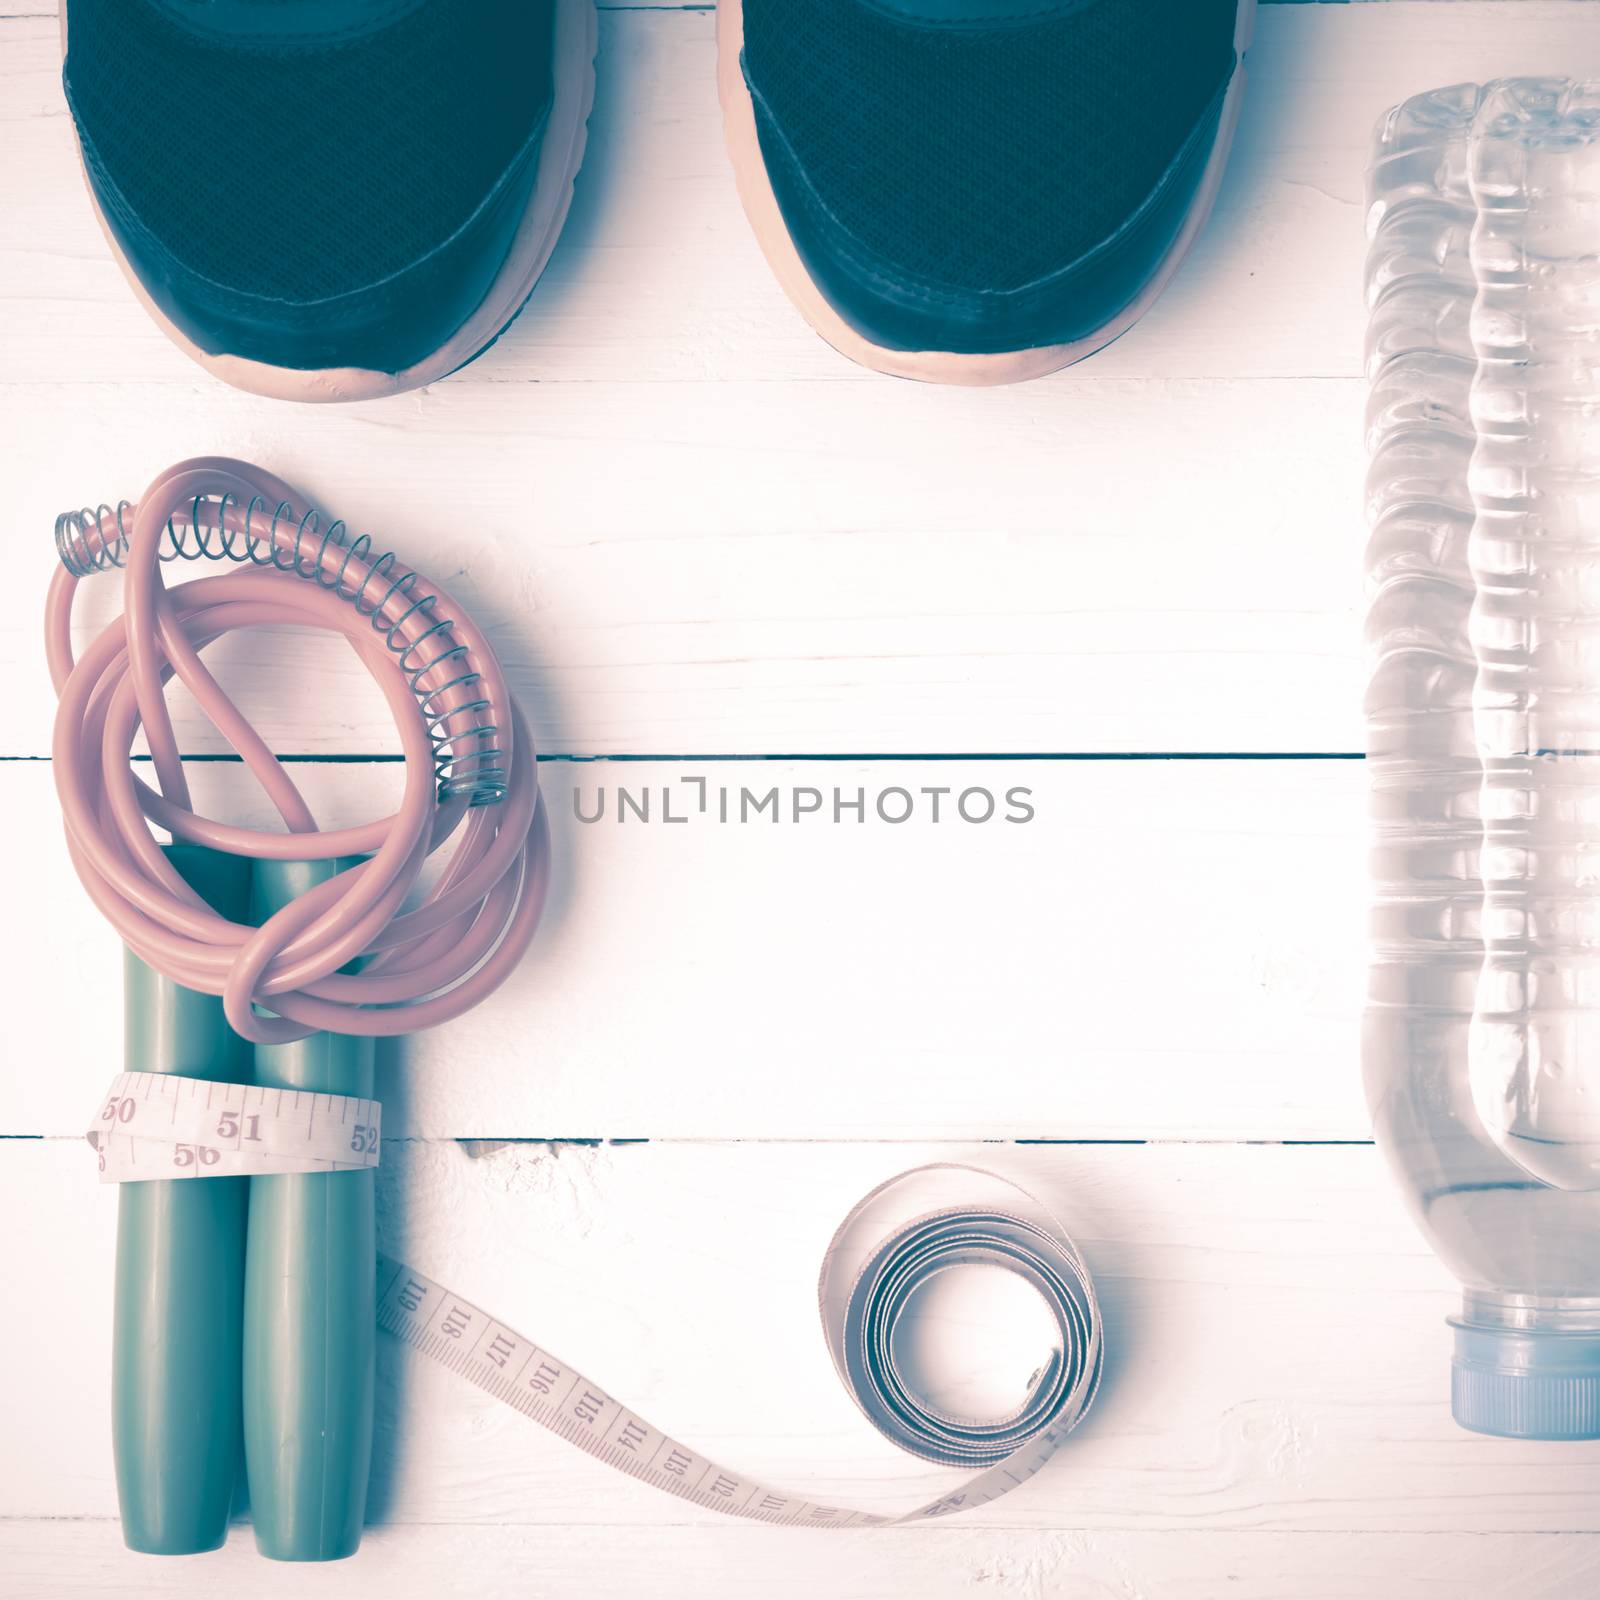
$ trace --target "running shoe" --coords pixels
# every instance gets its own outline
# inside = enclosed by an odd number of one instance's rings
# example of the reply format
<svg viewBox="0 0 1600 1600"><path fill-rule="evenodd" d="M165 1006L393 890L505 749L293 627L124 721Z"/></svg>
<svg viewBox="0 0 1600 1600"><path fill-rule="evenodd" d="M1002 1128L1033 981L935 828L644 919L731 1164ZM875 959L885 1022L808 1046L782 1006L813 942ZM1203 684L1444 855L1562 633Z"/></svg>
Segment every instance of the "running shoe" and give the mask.
<svg viewBox="0 0 1600 1600"><path fill-rule="evenodd" d="M516 316L547 262L568 211L594 94L595 0L63 0L64 83L93 204L116 257L155 321L197 362L234 386L300 401L361 399L413 388L448 374L488 347Z"/></svg>
<svg viewBox="0 0 1600 1600"><path fill-rule="evenodd" d="M1125 331L1155 300L1195 239L1216 196L1239 111L1256 0L1050 0L1020 8L1010 0L718 0L718 72L726 135L741 198L773 271L792 300L825 340L866 366L905 377L970 384L1000 383L1041 375L1089 355Z"/></svg>

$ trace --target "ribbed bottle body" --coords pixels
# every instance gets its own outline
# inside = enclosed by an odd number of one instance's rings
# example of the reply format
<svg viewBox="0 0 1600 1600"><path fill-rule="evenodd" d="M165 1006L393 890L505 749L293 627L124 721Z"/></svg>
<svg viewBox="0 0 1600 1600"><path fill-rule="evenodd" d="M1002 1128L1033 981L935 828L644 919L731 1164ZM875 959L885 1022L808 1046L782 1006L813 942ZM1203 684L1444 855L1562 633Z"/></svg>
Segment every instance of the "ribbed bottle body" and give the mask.
<svg viewBox="0 0 1600 1600"><path fill-rule="evenodd" d="M1490 466L1481 429L1493 401L1479 361L1484 312L1478 273L1484 245L1473 167L1488 92L1467 84L1416 97L1391 112L1378 129L1369 178L1367 492L1370 599L1366 632L1373 665L1366 701L1371 832L1371 960L1363 1040L1364 1074L1377 1135L1435 1249L1491 1317L1502 1307L1544 1307L1600 1322L1600 1198L1553 1188L1514 1156L1484 1105L1485 995L1494 991L1487 922L1499 919L1504 787L1486 778L1481 631L1488 623L1476 568L1487 533L1482 498Z"/></svg>

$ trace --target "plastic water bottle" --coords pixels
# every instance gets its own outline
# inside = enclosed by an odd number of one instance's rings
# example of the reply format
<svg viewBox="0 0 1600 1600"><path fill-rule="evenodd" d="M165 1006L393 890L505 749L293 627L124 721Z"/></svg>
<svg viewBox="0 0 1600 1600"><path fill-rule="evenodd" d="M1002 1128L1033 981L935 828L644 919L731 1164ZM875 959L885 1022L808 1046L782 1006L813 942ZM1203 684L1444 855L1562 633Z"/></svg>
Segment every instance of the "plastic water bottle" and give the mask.
<svg viewBox="0 0 1600 1600"><path fill-rule="evenodd" d="M1441 89L1404 102L1379 123L1369 181L1369 641L1376 661L1367 696L1374 894L1363 1069L1378 1138L1434 1248L1465 1287L1451 1379L1455 1418L1477 1431L1533 1438L1600 1438L1600 946L1600 257L1600 131L1591 92L1547 79Z"/></svg>

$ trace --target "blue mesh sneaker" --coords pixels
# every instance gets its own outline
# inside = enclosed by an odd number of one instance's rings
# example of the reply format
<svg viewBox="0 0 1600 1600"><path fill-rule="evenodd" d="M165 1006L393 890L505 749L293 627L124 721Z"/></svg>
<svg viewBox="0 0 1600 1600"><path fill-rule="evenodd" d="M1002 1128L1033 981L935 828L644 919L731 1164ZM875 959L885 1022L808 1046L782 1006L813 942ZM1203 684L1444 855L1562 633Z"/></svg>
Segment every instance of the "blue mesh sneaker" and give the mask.
<svg viewBox="0 0 1600 1600"><path fill-rule="evenodd" d="M416 387L456 369L491 343L516 315L546 264L567 213L594 94L595 0L70 0L63 0L64 83L93 203L116 256L156 321L195 360L230 383L262 393L305 400L357 399Z"/></svg>
<svg viewBox="0 0 1600 1600"><path fill-rule="evenodd" d="M1157 297L1198 233L1216 196L1239 110L1255 0L1046 0L1020 9L1012 0L718 0L718 73L727 139L745 209L782 287L823 337L852 358L891 374L945 382L998 383L1040 375L1088 355L1125 331Z"/></svg>

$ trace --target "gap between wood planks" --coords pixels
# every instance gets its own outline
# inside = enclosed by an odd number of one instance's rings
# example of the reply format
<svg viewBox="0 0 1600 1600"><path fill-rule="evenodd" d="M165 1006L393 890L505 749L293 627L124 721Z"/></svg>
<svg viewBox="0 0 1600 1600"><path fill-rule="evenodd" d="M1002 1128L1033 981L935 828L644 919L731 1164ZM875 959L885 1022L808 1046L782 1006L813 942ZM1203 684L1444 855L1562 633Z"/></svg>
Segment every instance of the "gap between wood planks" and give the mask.
<svg viewBox="0 0 1600 1600"><path fill-rule="evenodd" d="M1097 1138L1039 1137L987 1138L980 1135L953 1135L943 1138L909 1137L900 1141L879 1135L864 1135L857 1138L754 1136L750 1137L706 1136L475 1135L469 1136L409 1135L382 1138L382 1145L459 1145L475 1158L509 1146L618 1149L651 1145L715 1148L745 1146L812 1146L822 1149L844 1146L981 1146L998 1149L1014 1147L1105 1148L1295 1148L1372 1149L1375 1140L1352 1138L1269 1138L1215 1137L1155 1138L1111 1137ZM0 1145L10 1142L77 1144L77 1135L0 1132Z"/></svg>
<svg viewBox="0 0 1600 1600"><path fill-rule="evenodd" d="M672 11L711 12L715 10L715 3L652 4L624 3L620 0L597 0L598 8L603 11ZM53 20L57 14L56 8L33 5L18 7L0 5L0 20L17 20L24 21ZM1285 4L1348 4L1351 0L1259 0L1262 5Z"/></svg>
<svg viewBox="0 0 1600 1600"><path fill-rule="evenodd" d="M597 764L761 763L958 762L983 763L1041 762L1363 761L1364 753L1351 751L1220 751L952 752L884 753L846 752L720 753L611 753L583 754L540 751L535 758L542 764ZM403 764L404 756L396 752L278 753L274 759L286 764ZM187 763L240 763L241 757L229 752L189 753L180 758ZM49 763L49 755L0 755L0 763ZM148 764L148 755L136 754L130 760Z"/></svg>

